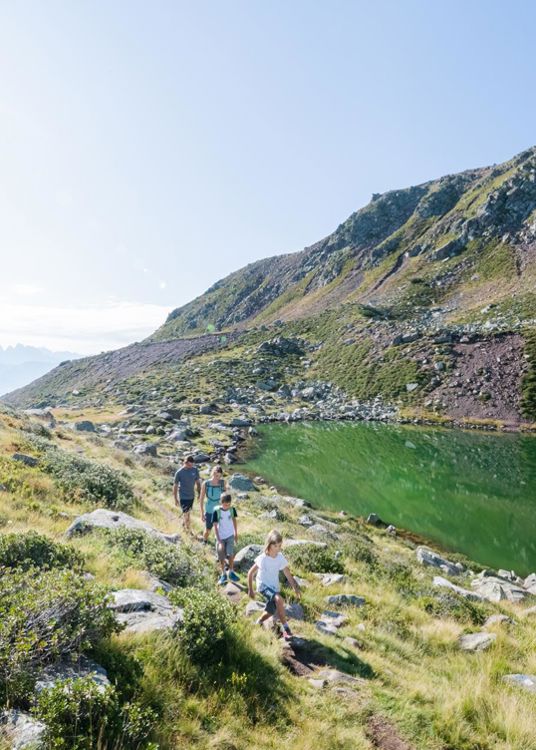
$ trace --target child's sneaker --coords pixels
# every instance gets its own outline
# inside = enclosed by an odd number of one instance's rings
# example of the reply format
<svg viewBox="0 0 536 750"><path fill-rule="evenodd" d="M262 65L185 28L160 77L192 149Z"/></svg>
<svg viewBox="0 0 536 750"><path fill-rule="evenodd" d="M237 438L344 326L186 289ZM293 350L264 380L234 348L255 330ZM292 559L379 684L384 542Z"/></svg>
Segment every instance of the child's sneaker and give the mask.
<svg viewBox="0 0 536 750"><path fill-rule="evenodd" d="M284 625L286 626L283 626L283 633L282 633L284 641L288 641L292 639L293 635L288 625Z"/></svg>
<svg viewBox="0 0 536 750"><path fill-rule="evenodd" d="M219 580L219 584L221 585L225 585L227 582L228 578L226 573L224 573L220 576Z"/></svg>
<svg viewBox="0 0 536 750"><path fill-rule="evenodd" d="M229 580L236 582L240 580L240 578L232 569L229 573Z"/></svg>

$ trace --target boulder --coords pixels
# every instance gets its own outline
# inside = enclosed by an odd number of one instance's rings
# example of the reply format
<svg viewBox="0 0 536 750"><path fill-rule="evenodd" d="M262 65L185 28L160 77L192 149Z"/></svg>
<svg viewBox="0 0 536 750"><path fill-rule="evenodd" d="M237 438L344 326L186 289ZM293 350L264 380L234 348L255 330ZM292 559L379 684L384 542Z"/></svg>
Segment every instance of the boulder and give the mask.
<svg viewBox="0 0 536 750"><path fill-rule="evenodd" d="M453 576L460 575L464 569L460 563L454 563L444 558L429 548L424 546L419 546L416 550L416 556L418 561L424 565L439 568L445 573Z"/></svg>
<svg viewBox="0 0 536 750"><path fill-rule="evenodd" d="M503 578L496 576L480 575L471 581L471 585L486 601L497 602L503 600L507 600L515 602L521 601L529 595L528 591L517 584L510 582Z"/></svg>
<svg viewBox="0 0 536 750"><path fill-rule="evenodd" d="M496 638L496 633L481 632L476 633L466 634L460 637L458 643L461 650L472 652L483 651L490 647Z"/></svg>
<svg viewBox="0 0 536 750"><path fill-rule="evenodd" d="M143 633L172 628L183 619L183 610L173 606L165 596L147 591L132 589L125 589L112 593L113 601L108 605L116 614L116 619L125 626L125 632Z"/></svg>
<svg viewBox="0 0 536 750"><path fill-rule="evenodd" d="M531 675L516 673L503 676L503 681L521 688L527 691L532 693L536 693L536 675Z"/></svg>
<svg viewBox="0 0 536 750"><path fill-rule="evenodd" d="M384 525L384 524L380 517L375 513L371 513L367 516L366 523L375 526L380 526Z"/></svg>
<svg viewBox="0 0 536 750"><path fill-rule="evenodd" d="M496 624L503 624L507 625L509 624L513 624L514 621L506 615L502 614L493 614L488 617L485 622L484 625L485 628Z"/></svg>
<svg viewBox="0 0 536 750"><path fill-rule="evenodd" d="M43 746L44 733L46 728L44 723L38 721L27 713L17 710L8 710L0 713L0 740L8 740L11 750L37 750Z"/></svg>
<svg viewBox="0 0 536 750"><path fill-rule="evenodd" d="M189 430L186 428L174 429L169 435L168 435L166 439L171 442L183 442L187 440L189 436Z"/></svg>
<svg viewBox="0 0 536 750"><path fill-rule="evenodd" d="M104 692L110 685L106 670L102 667L89 659L82 657L79 662L73 664L65 662L46 667L39 676L35 684L35 692L38 694L44 690L53 687L58 682L69 679L74 680L89 677L98 686L99 692Z"/></svg>
<svg viewBox="0 0 536 750"><path fill-rule="evenodd" d="M325 668L320 671L312 678L308 681L315 687L325 687L330 684L345 684L357 686L363 682L363 680L347 674L332 668Z"/></svg>
<svg viewBox="0 0 536 750"><path fill-rule="evenodd" d="M335 595L327 596L325 599L326 603L331 606L348 606L361 607L365 605L365 598L354 594L337 594Z"/></svg>
<svg viewBox="0 0 536 750"><path fill-rule="evenodd" d="M340 613L327 610L322 613L321 618L315 624L316 629L321 633L333 635L336 634L338 629L345 624L348 618L344 615Z"/></svg>
<svg viewBox="0 0 536 750"><path fill-rule="evenodd" d="M165 534L155 529L146 522L140 520L120 511L113 511L106 509L99 509L82 515L76 518L66 532L67 538L77 534L84 534L90 531L94 528L101 528L114 530L123 527L133 529L139 529L162 540L175 544L179 541L179 534Z"/></svg>
<svg viewBox="0 0 536 750"><path fill-rule="evenodd" d="M233 418L230 423L231 428L232 427L250 427L252 424L252 420L251 420L247 418Z"/></svg>
<svg viewBox="0 0 536 750"><path fill-rule="evenodd" d="M250 544L239 550L235 557L234 566L237 571L248 571L252 566L257 556L261 554L263 550L263 546L258 544Z"/></svg>
<svg viewBox="0 0 536 750"><path fill-rule="evenodd" d="M93 422L89 420L82 420L74 423L74 428L76 431L87 432L95 432L96 430L95 426Z"/></svg>
<svg viewBox="0 0 536 750"><path fill-rule="evenodd" d="M251 479L245 475L238 473L234 473L228 481L229 488L238 491L243 492L256 491L256 487Z"/></svg>
<svg viewBox="0 0 536 750"><path fill-rule="evenodd" d="M16 461L20 462L29 467L33 467L37 466L39 462L37 458L24 454L16 452L12 455L12 459Z"/></svg>
<svg viewBox="0 0 536 750"><path fill-rule="evenodd" d="M439 587L447 588L453 591L457 594L469 600L476 601L483 601L484 598L479 593L467 590L463 588L452 583L446 579L440 576L435 576L433 579L433 585Z"/></svg>
<svg viewBox="0 0 536 750"><path fill-rule="evenodd" d="M133 449L133 452L138 455L156 457L157 455L157 446L153 443L147 442L136 445Z"/></svg>
<svg viewBox="0 0 536 750"><path fill-rule="evenodd" d="M299 524L305 527L310 527L314 525L314 522L306 513L298 518L298 524Z"/></svg>

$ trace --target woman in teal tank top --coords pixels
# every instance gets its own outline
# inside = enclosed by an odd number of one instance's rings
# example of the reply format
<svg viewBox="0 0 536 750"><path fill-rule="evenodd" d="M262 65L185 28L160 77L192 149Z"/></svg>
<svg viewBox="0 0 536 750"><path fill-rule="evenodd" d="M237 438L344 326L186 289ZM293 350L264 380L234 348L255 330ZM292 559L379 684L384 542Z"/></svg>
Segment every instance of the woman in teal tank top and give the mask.
<svg viewBox="0 0 536 750"><path fill-rule="evenodd" d="M221 494L228 491L226 482L223 477L223 471L221 466L217 465L212 469L211 478L203 482L200 497L201 520L205 525L205 529L202 540L206 543L213 525L212 519L214 511L220 503Z"/></svg>

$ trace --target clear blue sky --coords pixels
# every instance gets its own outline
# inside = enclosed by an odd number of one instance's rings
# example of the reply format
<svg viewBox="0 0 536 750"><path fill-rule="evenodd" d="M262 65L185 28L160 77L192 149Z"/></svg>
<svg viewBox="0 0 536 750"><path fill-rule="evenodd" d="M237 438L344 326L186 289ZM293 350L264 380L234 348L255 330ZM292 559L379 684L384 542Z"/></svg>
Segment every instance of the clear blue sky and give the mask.
<svg viewBox="0 0 536 750"><path fill-rule="evenodd" d="M140 1L0 0L0 346L18 341L93 352L144 336L164 319L166 311L192 299L221 277L255 259L300 249L326 235L375 193L414 184L448 173L501 161L536 143L536 56L534 50L536 6L531 0L347 1Z"/></svg>

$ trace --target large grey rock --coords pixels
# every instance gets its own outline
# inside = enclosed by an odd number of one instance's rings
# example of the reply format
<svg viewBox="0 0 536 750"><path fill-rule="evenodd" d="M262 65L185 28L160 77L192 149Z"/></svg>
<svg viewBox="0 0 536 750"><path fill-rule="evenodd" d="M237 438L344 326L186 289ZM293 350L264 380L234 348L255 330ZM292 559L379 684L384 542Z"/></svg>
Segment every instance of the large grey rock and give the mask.
<svg viewBox="0 0 536 750"><path fill-rule="evenodd" d="M76 431L87 432L95 432L96 430L95 426L93 422L89 420L82 420L74 423L74 428Z"/></svg>
<svg viewBox="0 0 536 750"><path fill-rule="evenodd" d="M29 467L33 467L37 466L39 462L37 458L17 452L12 455L12 459L21 463Z"/></svg>
<svg viewBox="0 0 536 750"><path fill-rule="evenodd" d="M165 629L170 629L183 619L183 610L173 606L165 596L152 592L133 589L124 589L112 593L113 601L109 606L116 614L116 619L125 626L125 632L138 633L145 633Z"/></svg>
<svg viewBox="0 0 536 750"><path fill-rule="evenodd" d="M514 621L506 615L502 614L491 614L486 620L484 624L484 628L492 625L499 624L504 624L506 625L513 624Z"/></svg>
<svg viewBox="0 0 536 750"><path fill-rule="evenodd" d="M13 750L37 750L43 747L43 740L46 727L44 723L38 721L28 714L24 712L16 710L8 710L0 713L0 740L6 741Z"/></svg>
<svg viewBox="0 0 536 750"><path fill-rule="evenodd" d="M237 571L248 571L252 566L257 556L263 552L263 546L258 544L250 544L243 548L235 555L234 566Z"/></svg>
<svg viewBox="0 0 536 750"><path fill-rule="evenodd" d="M463 588L452 583L446 579L440 576L435 576L433 579L433 585L439 587L446 588L469 600L476 601L483 601L484 598L477 592L470 591Z"/></svg>
<svg viewBox="0 0 536 750"><path fill-rule="evenodd" d="M36 408L34 409L29 409L23 410L24 414L30 417L42 420L48 423L48 426L52 427L56 427L56 422L55 418L53 414L49 409L43 408Z"/></svg>
<svg viewBox="0 0 536 750"><path fill-rule="evenodd" d="M361 607L365 605L365 601L364 597L353 594L338 594L325 597L325 600L328 605L335 606L348 606Z"/></svg>
<svg viewBox="0 0 536 750"><path fill-rule="evenodd" d="M228 484L231 489L242 492L254 491L257 489L254 484L250 478L244 475L239 473L234 473L228 481Z"/></svg>
<svg viewBox="0 0 536 750"><path fill-rule="evenodd" d="M157 455L157 446L153 443L148 442L146 443L142 443L137 445L133 448L133 452L138 455L156 457Z"/></svg>
<svg viewBox="0 0 536 750"><path fill-rule="evenodd" d="M67 537L72 537L73 535L86 533L90 531L94 528L101 528L114 530L122 527L141 530L151 535L170 543L177 543L179 540L179 534L165 534L155 529L146 522L135 518L125 513L118 511L113 511L106 509L99 509L82 515L76 518L66 532Z"/></svg>
<svg viewBox="0 0 536 750"><path fill-rule="evenodd" d="M444 558L426 546L419 546L416 550L416 554L417 560L426 566L435 567L440 569L445 573L449 575L460 575L464 569L460 563L454 563Z"/></svg>
<svg viewBox="0 0 536 750"><path fill-rule="evenodd" d="M306 513L298 518L298 524L299 524L305 527L310 527L314 525L314 522Z"/></svg>
<svg viewBox="0 0 536 750"><path fill-rule="evenodd" d="M250 419L246 418L233 418L229 425L232 427L249 427L252 425L252 421Z"/></svg>
<svg viewBox="0 0 536 750"><path fill-rule="evenodd" d="M515 602L520 602L529 595L528 591L520 586L497 576L478 576L471 581L471 585L485 600L493 602L498 602L502 600L507 600Z"/></svg>
<svg viewBox="0 0 536 750"><path fill-rule="evenodd" d="M100 692L104 692L110 685L106 670L103 667L88 659L82 658L77 664L61 663L47 667L40 675L35 685L35 692L38 694L44 690L53 687L57 682L69 679L73 680L90 677L97 686Z"/></svg>
<svg viewBox="0 0 536 750"><path fill-rule="evenodd" d="M516 673L514 674L505 675L502 679L506 682L519 687L523 689L532 693L536 693L536 675L531 675Z"/></svg>
<svg viewBox="0 0 536 750"><path fill-rule="evenodd" d="M344 615L340 613L327 610L321 613L321 617L315 624L316 629L323 634L328 634L332 635L336 634L338 629L346 623L348 618Z"/></svg>
<svg viewBox="0 0 536 750"><path fill-rule="evenodd" d="M474 633L462 635L459 639L458 643L461 650L473 652L485 650L490 647L497 637L495 633L480 632L478 633Z"/></svg>
<svg viewBox="0 0 536 750"><path fill-rule="evenodd" d="M312 678L308 681L315 687L324 687L330 684L344 684L356 686L364 682L363 680L347 674L332 668L325 668L320 671Z"/></svg>

